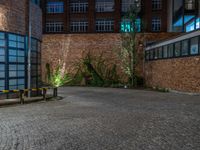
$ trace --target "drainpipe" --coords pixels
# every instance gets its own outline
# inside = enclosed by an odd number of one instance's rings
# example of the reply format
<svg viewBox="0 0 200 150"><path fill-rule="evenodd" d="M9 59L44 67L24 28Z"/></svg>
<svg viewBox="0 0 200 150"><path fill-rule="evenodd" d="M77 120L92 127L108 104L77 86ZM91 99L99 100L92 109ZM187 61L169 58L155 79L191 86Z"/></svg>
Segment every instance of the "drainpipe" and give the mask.
<svg viewBox="0 0 200 150"><path fill-rule="evenodd" d="M29 0L29 25L28 40L28 89L32 88L31 87L31 40L32 32L31 17L31 1ZM29 90L28 95L29 98L31 96L31 92Z"/></svg>

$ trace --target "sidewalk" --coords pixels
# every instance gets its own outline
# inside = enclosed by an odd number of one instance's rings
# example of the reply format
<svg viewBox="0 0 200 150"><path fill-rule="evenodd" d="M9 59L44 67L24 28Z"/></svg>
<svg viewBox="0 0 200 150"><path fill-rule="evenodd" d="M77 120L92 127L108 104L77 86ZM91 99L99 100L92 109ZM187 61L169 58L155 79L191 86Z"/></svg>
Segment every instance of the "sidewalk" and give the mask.
<svg viewBox="0 0 200 150"><path fill-rule="evenodd" d="M3 99L5 100L0 100L0 108L2 106L9 105L20 104L20 99ZM25 104L28 103L41 101L45 101L44 100L42 96L38 97L25 98L24 101ZM47 96L47 100L51 99L53 97L51 96Z"/></svg>

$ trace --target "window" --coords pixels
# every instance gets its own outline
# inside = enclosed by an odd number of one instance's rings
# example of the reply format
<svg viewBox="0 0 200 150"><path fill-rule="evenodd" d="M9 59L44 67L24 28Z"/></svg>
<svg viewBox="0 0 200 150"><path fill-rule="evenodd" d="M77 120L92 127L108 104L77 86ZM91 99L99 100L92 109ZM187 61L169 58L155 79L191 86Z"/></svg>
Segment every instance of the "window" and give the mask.
<svg viewBox="0 0 200 150"><path fill-rule="evenodd" d="M134 31L134 27L137 32L141 32L141 19L139 18L135 20L135 25L132 20L131 22L130 19L122 19L121 24L121 32L133 32Z"/></svg>
<svg viewBox="0 0 200 150"><path fill-rule="evenodd" d="M114 0L96 0L96 12L110 12L114 11Z"/></svg>
<svg viewBox="0 0 200 150"><path fill-rule="evenodd" d="M0 64L0 78L5 78L5 65L4 64Z"/></svg>
<svg viewBox="0 0 200 150"><path fill-rule="evenodd" d="M175 57L179 57L181 54L181 42L177 42L176 44L175 42Z"/></svg>
<svg viewBox="0 0 200 150"><path fill-rule="evenodd" d="M140 11L141 4L141 0L122 0L122 2L121 7L123 8L121 8L122 12L128 12L132 6L136 6Z"/></svg>
<svg viewBox="0 0 200 150"><path fill-rule="evenodd" d="M194 10L195 8L195 0L185 0L185 9L188 10Z"/></svg>
<svg viewBox="0 0 200 150"><path fill-rule="evenodd" d="M150 60L153 60L154 58L154 49L150 50Z"/></svg>
<svg viewBox="0 0 200 150"><path fill-rule="evenodd" d="M200 29L200 18L198 18L196 19L196 29ZM200 3L199 4L200 5ZM200 11L200 10L199 10ZM200 12L199 12L200 13Z"/></svg>
<svg viewBox="0 0 200 150"><path fill-rule="evenodd" d="M46 32L63 32L64 28L63 22L47 22L46 25Z"/></svg>
<svg viewBox="0 0 200 150"><path fill-rule="evenodd" d="M5 80L0 79L0 90L5 90Z"/></svg>
<svg viewBox="0 0 200 150"><path fill-rule="evenodd" d="M188 44L188 40L184 40L183 42L182 40L182 47L181 45L182 49L182 56L187 56L188 54L189 48Z"/></svg>
<svg viewBox="0 0 200 150"><path fill-rule="evenodd" d="M152 31L155 32L159 32L161 29L161 21L160 17L153 17L152 22Z"/></svg>
<svg viewBox="0 0 200 150"><path fill-rule="evenodd" d="M158 54L159 52L158 57L160 60L163 56L163 52L162 47L159 47L158 50Z"/></svg>
<svg viewBox="0 0 200 150"><path fill-rule="evenodd" d="M31 0L34 4L39 5L40 5L40 0Z"/></svg>
<svg viewBox="0 0 200 150"><path fill-rule="evenodd" d="M5 60L5 49L0 47L0 62L4 62Z"/></svg>
<svg viewBox="0 0 200 150"><path fill-rule="evenodd" d="M163 58L167 58L168 56L168 49L167 45L163 47Z"/></svg>
<svg viewBox="0 0 200 150"><path fill-rule="evenodd" d="M99 32L112 32L114 29L114 21L112 20L97 20L96 23L96 31Z"/></svg>
<svg viewBox="0 0 200 150"><path fill-rule="evenodd" d="M145 55L145 59L148 60L149 60L149 53L150 55L149 51L150 53L149 49L148 51L146 51Z"/></svg>
<svg viewBox="0 0 200 150"><path fill-rule="evenodd" d="M9 67L9 77L24 77L25 75L25 65L23 64L19 65L15 64L10 64Z"/></svg>
<svg viewBox="0 0 200 150"><path fill-rule="evenodd" d="M5 44L1 44L0 49L0 90L6 90L4 89L10 90L19 89L23 89L26 87L25 76L27 72L27 58L25 54L26 54L26 47L25 36L9 33L0 32L0 40L1 40L5 41L3 43ZM31 66L35 65L37 70L37 65L41 64L39 59L40 57L39 56L41 51L39 50L40 46L40 42L36 39L31 38L32 44L31 42L32 47L31 60ZM39 74L32 72L31 73L36 79L40 78ZM32 61L32 58L34 58L34 61ZM33 80L37 82L39 80ZM7 54L7 57L4 56ZM36 85L39 83L35 83Z"/></svg>
<svg viewBox="0 0 200 150"><path fill-rule="evenodd" d="M199 40L198 37L194 37L196 38L192 38L190 42L190 54L193 55L198 54L198 48L199 50L198 41Z"/></svg>
<svg viewBox="0 0 200 150"><path fill-rule="evenodd" d="M70 9L72 13L86 13L88 10L88 2L71 2L70 5Z"/></svg>
<svg viewBox="0 0 200 150"><path fill-rule="evenodd" d="M8 51L9 55L9 62L16 63L24 63L25 61L25 41L24 37L12 34L9 34L8 37L9 42L8 42L9 47Z"/></svg>
<svg viewBox="0 0 200 150"><path fill-rule="evenodd" d="M5 34L4 33L0 33L0 47L5 47Z"/></svg>
<svg viewBox="0 0 200 150"><path fill-rule="evenodd" d="M62 2L48 2L47 5L47 13L63 13L64 11L64 3Z"/></svg>
<svg viewBox="0 0 200 150"><path fill-rule="evenodd" d="M73 21L72 23L71 21L70 28L71 32L87 32L88 28L88 22L86 21Z"/></svg>
<svg viewBox="0 0 200 150"><path fill-rule="evenodd" d="M159 55L159 52L157 47L154 51L154 59L158 59Z"/></svg>
<svg viewBox="0 0 200 150"><path fill-rule="evenodd" d="M186 28L186 32L189 32L200 29L200 18L196 18L198 19L193 19L187 23Z"/></svg>
<svg viewBox="0 0 200 150"><path fill-rule="evenodd" d="M168 57L173 57L173 51L174 49L173 44L169 44L171 45L168 45Z"/></svg>
<svg viewBox="0 0 200 150"><path fill-rule="evenodd" d="M162 0L152 0L152 10L158 10L162 9Z"/></svg>

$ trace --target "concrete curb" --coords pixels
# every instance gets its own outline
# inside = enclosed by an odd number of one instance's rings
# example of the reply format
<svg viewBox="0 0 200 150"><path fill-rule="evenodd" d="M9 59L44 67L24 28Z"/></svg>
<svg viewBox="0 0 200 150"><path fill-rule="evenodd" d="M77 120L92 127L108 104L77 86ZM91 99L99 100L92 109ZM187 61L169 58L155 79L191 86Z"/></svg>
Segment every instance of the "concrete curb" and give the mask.
<svg viewBox="0 0 200 150"><path fill-rule="evenodd" d="M20 104L20 100L18 99L7 99L3 100L0 100L0 107L8 105L13 105ZM44 101L43 97L33 97L31 98L25 98L24 102L25 104L35 102ZM51 97L53 96L49 97L51 96L47 97L47 99L48 101L55 98Z"/></svg>
<svg viewBox="0 0 200 150"><path fill-rule="evenodd" d="M179 94L181 94L193 96L200 96L200 93L196 93L184 92L174 90L170 90L169 88L169 92Z"/></svg>

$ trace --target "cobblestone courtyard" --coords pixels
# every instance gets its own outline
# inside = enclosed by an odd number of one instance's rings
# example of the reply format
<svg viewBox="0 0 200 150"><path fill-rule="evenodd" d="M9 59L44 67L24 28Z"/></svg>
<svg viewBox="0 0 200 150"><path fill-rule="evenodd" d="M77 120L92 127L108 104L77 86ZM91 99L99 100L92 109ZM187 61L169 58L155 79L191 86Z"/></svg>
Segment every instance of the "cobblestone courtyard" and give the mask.
<svg viewBox="0 0 200 150"><path fill-rule="evenodd" d="M169 93L163 93L148 91L136 90L93 88L67 87L59 90L59 95L66 97L62 100L58 101L42 102L23 105L19 105L0 108L0 150L130 150L200 150L200 96L192 96Z"/></svg>

